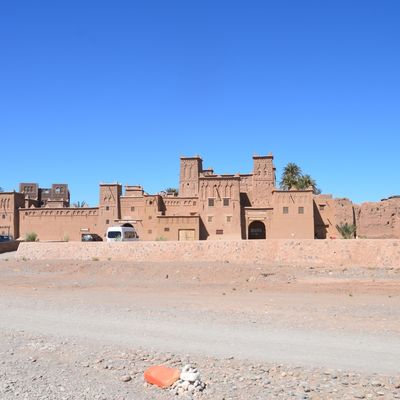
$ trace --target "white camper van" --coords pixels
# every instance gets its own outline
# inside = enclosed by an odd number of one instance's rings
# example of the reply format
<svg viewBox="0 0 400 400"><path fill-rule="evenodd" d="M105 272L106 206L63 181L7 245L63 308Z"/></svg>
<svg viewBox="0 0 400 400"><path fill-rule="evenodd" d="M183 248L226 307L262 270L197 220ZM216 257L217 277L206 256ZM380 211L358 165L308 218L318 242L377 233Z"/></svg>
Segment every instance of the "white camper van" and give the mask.
<svg viewBox="0 0 400 400"><path fill-rule="evenodd" d="M106 238L107 242L122 241L135 241L139 240L139 237L134 227L118 226L114 227L109 227L107 230Z"/></svg>

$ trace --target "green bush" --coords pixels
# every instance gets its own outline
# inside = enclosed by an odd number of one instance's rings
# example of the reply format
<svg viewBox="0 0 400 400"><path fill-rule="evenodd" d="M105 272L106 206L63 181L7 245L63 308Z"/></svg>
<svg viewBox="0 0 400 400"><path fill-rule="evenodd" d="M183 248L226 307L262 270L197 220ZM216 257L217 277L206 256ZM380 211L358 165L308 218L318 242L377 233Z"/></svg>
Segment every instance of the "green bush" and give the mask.
<svg viewBox="0 0 400 400"><path fill-rule="evenodd" d="M38 235L34 232L29 232L31 233L27 233L25 237L25 241L28 242L33 242L37 241L38 237Z"/></svg>
<svg viewBox="0 0 400 400"><path fill-rule="evenodd" d="M167 238L163 236L160 236L155 239L157 241L166 241L167 239Z"/></svg>

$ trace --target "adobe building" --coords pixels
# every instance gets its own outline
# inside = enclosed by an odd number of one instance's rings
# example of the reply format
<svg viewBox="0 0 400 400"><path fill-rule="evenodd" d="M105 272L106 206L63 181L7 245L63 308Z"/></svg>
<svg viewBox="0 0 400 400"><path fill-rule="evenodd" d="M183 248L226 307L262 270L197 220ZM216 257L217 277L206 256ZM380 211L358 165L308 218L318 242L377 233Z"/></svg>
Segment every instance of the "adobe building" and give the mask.
<svg viewBox="0 0 400 400"><path fill-rule="evenodd" d="M70 195L67 184L53 184L51 188L39 188L39 185L36 183L20 183L19 188L19 192L24 194L25 198L25 207L28 208L32 206L37 207L69 207L70 203Z"/></svg>
<svg viewBox="0 0 400 400"><path fill-rule="evenodd" d="M13 238L18 238L20 230L19 223L19 210L25 206L25 199L23 193L13 192L0 192L0 235L5 235L10 236Z"/></svg>
<svg viewBox="0 0 400 400"><path fill-rule="evenodd" d="M336 225L346 222L357 225L359 237L377 237L400 238L400 198L385 199L381 204L355 206L349 199L335 199L330 195L314 195L312 189L283 191L277 188L273 155L253 156L253 171L248 174L215 174L212 169L204 169L201 157L180 157L179 194L147 194L141 186L125 186L124 190L119 183L100 184L98 207L70 208L70 196L67 184L53 184L51 189L41 189L36 183L20 183L20 193L0 193L0 206L7 204L6 218L1 217L0 221L7 220L0 227L0 231L23 239L27 233L35 232L41 240L80 240L83 233L96 233L104 238L108 227L118 225L135 226L141 240L210 240L283 239L313 239L340 238Z"/></svg>

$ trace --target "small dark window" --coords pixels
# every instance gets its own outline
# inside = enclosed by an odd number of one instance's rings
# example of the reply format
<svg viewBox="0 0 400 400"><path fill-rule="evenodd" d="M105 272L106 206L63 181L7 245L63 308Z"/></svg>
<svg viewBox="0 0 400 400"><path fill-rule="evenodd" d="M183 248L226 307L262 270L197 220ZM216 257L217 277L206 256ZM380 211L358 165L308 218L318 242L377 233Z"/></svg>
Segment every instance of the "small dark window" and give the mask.
<svg viewBox="0 0 400 400"><path fill-rule="evenodd" d="M131 211L135 211L135 207L133 205L131 208Z"/></svg>
<svg viewBox="0 0 400 400"><path fill-rule="evenodd" d="M325 205L321 204L319 206L319 210L322 211L324 211L325 207Z"/></svg>
<svg viewBox="0 0 400 400"><path fill-rule="evenodd" d="M223 206L228 207L230 203L230 199L228 198L224 198L223 201Z"/></svg>
<svg viewBox="0 0 400 400"><path fill-rule="evenodd" d="M231 222L232 218L231 216L227 216L226 219L227 222Z"/></svg>
<svg viewBox="0 0 400 400"><path fill-rule="evenodd" d="M169 227L165 227L164 230L165 232L169 232L170 230L170 228Z"/></svg>
<svg viewBox="0 0 400 400"><path fill-rule="evenodd" d="M214 198L209 198L208 201L208 206L210 207L214 207Z"/></svg>
<svg viewBox="0 0 400 400"><path fill-rule="evenodd" d="M124 238L129 239L133 239L137 237L136 232L129 231L125 231L127 232L124 232Z"/></svg>
<svg viewBox="0 0 400 400"><path fill-rule="evenodd" d="M151 214L149 217L148 215L148 219L151 220L152 218Z"/></svg>
<svg viewBox="0 0 400 400"><path fill-rule="evenodd" d="M289 212L289 207L283 207L283 214L288 214Z"/></svg>
<svg viewBox="0 0 400 400"><path fill-rule="evenodd" d="M298 207L298 213L300 214L304 214L304 207Z"/></svg>
<svg viewBox="0 0 400 400"><path fill-rule="evenodd" d="M224 232L222 229L218 229L217 231L216 229L216 234L219 235L223 235L223 231Z"/></svg>
<svg viewBox="0 0 400 400"><path fill-rule="evenodd" d="M7 218L6 217L3 213L2 218L3 219Z"/></svg>
<svg viewBox="0 0 400 400"><path fill-rule="evenodd" d="M149 205L152 205L153 203L153 201L151 199L149 202Z"/></svg>
<svg viewBox="0 0 400 400"><path fill-rule="evenodd" d="M109 219L106 219L106 224L109 224L110 223Z"/></svg>
<svg viewBox="0 0 400 400"><path fill-rule="evenodd" d="M196 206L197 202L196 204L196 201L193 201L193 206Z"/></svg>
<svg viewBox="0 0 400 400"><path fill-rule="evenodd" d="M117 231L111 231L107 233L107 237L111 239L121 239L122 235L121 237L121 232Z"/></svg>
<svg viewBox="0 0 400 400"><path fill-rule="evenodd" d="M152 230L150 230L152 229L148 230L148 234L152 234Z"/></svg>
<svg viewBox="0 0 400 400"><path fill-rule="evenodd" d="M107 206L105 208L107 212L109 210L109 206Z"/></svg>
<svg viewBox="0 0 400 400"><path fill-rule="evenodd" d="M212 222L213 221L213 217L212 216L208 216L208 222Z"/></svg>

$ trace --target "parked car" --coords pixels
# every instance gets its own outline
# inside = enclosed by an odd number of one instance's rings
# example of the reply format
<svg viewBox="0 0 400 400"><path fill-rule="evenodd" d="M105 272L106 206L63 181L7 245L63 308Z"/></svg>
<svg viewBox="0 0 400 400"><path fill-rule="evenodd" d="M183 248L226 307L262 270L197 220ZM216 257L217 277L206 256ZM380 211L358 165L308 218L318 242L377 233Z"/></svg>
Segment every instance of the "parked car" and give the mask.
<svg viewBox="0 0 400 400"><path fill-rule="evenodd" d="M107 230L106 238L107 236L107 242L122 241L135 241L139 240L139 237L135 228L131 227L118 226L116 227L109 227Z"/></svg>
<svg viewBox="0 0 400 400"><path fill-rule="evenodd" d="M84 233L83 235L82 233L81 241L85 242L102 241L104 240L97 234L93 233Z"/></svg>
<svg viewBox="0 0 400 400"><path fill-rule="evenodd" d="M5 235L0 235L0 242L6 242L11 241L13 240L11 236Z"/></svg>

